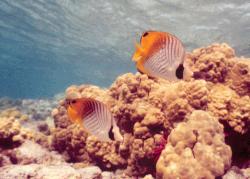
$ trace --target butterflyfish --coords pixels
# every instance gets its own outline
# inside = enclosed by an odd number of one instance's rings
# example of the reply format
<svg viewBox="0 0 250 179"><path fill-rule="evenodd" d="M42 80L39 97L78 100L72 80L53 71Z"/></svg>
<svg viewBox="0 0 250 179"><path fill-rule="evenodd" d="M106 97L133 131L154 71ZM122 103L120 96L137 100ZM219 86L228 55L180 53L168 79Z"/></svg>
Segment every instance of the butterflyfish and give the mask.
<svg viewBox="0 0 250 179"><path fill-rule="evenodd" d="M67 113L69 117L72 122L80 124L84 129L84 130L90 134L95 136L102 141L109 141L111 133L110 135L111 128L116 128L112 130L116 132L118 127L117 127L113 120L113 117L107 106L103 103L94 99L90 98L79 98L75 99L67 99L66 102ZM115 135L117 134L112 134Z"/></svg>
<svg viewBox="0 0 250 179"><path fill-rule="evenodd" d="M133 55L132 60L136 62L136 66L138 71L152 77L158 77L166 79L170 81L173 81L184 78L186 68L185 61L185 50L183 45L181 41L175 36L169 33L165 32L147 31L142 34L140 41L140 44L136 43L136 50Z"/></svg>

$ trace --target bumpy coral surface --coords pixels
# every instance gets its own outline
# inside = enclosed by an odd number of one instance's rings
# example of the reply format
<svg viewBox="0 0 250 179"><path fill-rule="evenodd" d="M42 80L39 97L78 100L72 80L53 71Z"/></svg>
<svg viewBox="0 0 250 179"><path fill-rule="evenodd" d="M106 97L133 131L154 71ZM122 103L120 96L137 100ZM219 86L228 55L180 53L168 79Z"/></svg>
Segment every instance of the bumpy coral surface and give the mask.
<svg viewBox="0 0 250 179"><path fill-rule="evenodd" d="M181 178L185 179L192 178L213 178L219 176L223 174L225 169L229 168L231 161L231 155L232 155L230 147L225 144L224 139L223 127L217 120L213 118L207 113L203 111L194 111L189 118L190 119L186 122L179 123L175 129L173 129L168 138L167 144L160 157L157 163L156 170L157 168L157 175L159 178L170 179Z"/></svg>
<svg viewBox="0 0 250 179"><path fill-rule="evenodd" d="M31 133L32 132L21 127L20 123L17 118L19 118L21 116L19 112L17 111L8 110L8 111L1 112L0 119L0 143L1 147L7 148L9 147L13 147L14 145L18 145L22 143L25 139L29 139L33 137L33 134ZM8 113L10 112L11 114Z"/></svg>
<svg viewBox="0 0 250 179"><path fill-rule="evenodd" d="M30 161L33 163L37 158L33 160L28 157L24 157L23 152L29 154L33 152L37 152L38 147L32 147L33 145L27 145L30 147L25 147L21 148L22 144L25 143L27 144L27 139L37 143L36 145L40 146L41 145L47 148L51 148L50 147L49 137L31 128L24 127L23 125L29 121L28 116L24 115L19 111L15 109L11 108L0 112L0 167L7 165L15 164Z"/></svg>
<svg viewBox="0 0 250 179"><path fill-rule="evenodd" d="M203 176L213 177L222 175L224 171L230 164L231 153L229 147L224 143L223 129L219 122L220 122L229 130L225 131L226 139L232 139L232 133L236 133L240 136L246 136L249 132L250 126L249 79L250 67L246 59L235 57L234 50L226 44L215 44L205 48L197 49L187 55L187 61L193 73L193 77L187 81L183 80L172 82L157 78L151 78L145 75L139 73L133 74L130 73L119 76L109 89L101 89L95 86L88 85L74 86L69 87L66 91L66 98L90 97L103 102L109 107L120 130L123 136L123 141L117 141L103 142L85 132L81 127L71 123L67 115L63 99L57 108L52 111L56 128L53 132L53 147L64 155L67 161L76 162L81 162L87 164L94 163L102 168L111 170L116 169L124 169L127 174L131 176L139 176L147 174L155 174L155 165L164 147L172 146L173 152L177 152L176 157L180 159L185 157L186 166L192 166L199 171L201 168L204 173L200 172L196 173L187 169L187 175L191 174L196 178ZM200 122L192 117L188 117L196 110L201 110L206 111ZM174 138L181 143L177 150L173 147L171 142ZM243 149L239 151L244 153L250 149L250 143L246 142ZM169 157L166 151L164 155L167 161L159 160L168 163ZM182 178L186 176L185 172L176 174ZM188 133L178 132L180 127ZM157 175L162 176L165 171L160 171ZM186 145L189 149L180 148ZM172 161L179 165L179 163L174 159ZM229 142L231 146L235 142ZM223 156L220 152L225 152ZM212 154L216 158L211 158ZM166 142L171 140L170 144ZM237 140L237 137L232 140ZM168 167L166 163L165 168Z"/></svg>
<svg viewBox="0 0 250 179"><path fill-rule="evenodd" d="M211 90L210 94L208 95L209 101L208 106L208 110L210 111L221 120L227 123L232 127L234 131L244 134L245 133L249 130L250 118L250 97L246 95L247 96L239 96L235 91L230 88L226 86L220 85L215 85Z"/></svg>
<svg viewBox="0 0 250 179"><path fill-rule="evenodd" d="M214 44L205 48L200 48L195 50L191 53L187 55L187 60L192 68L192 70L194 73L193 77L196 79L205 79L206 81L210 81L214 83L225 83L233 89L240 95L250 95L250 64L249 59L243 58L237 58L234 51L231 47L224 43L222 44Z"/></svg>

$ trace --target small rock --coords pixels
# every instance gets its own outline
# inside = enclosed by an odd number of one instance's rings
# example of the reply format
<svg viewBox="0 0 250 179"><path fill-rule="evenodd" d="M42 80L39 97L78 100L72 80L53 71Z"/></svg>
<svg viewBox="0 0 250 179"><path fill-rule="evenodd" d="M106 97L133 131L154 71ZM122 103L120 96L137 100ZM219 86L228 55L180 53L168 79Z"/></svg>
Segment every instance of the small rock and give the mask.
<svg viewBox="0 0 250 179"><path fill-rule="evenodd" d="M150 174L146 175L142 178L145 179L154 179L154 177Z"/></svg>
<svg viewBox="0 0 250 179"><path fill-rule="evenodd" d="M44 164L59 164L64 163L64 161L61 155L60 155L55 152L51 152L47 150L48 149L42 147L38 144L31 141L27 141L24 143L19 147L13 150L11 156L12 154L12 158L19 164L29 164L33 163Z"/></svg>
<svg viewBox="0 0 250 179"><path fill-rule="evenodd" d="M114 178L114 176L113 172L111 172L105 171L101 173L101 175L102 179L110 179Z"/></svg>
<svg viewBox="0 0 250 179"><path fill-rule="evenodd" d="M91 167L87 167L79 169L78 168L78 172L83 176L84 176L84 179L93 179L97 178L101 176L102 172L100 168L96 166L89 166Z"/></svg>
<svg viewBox="0 0 250 179"><path fill-rule="evenodd" d="M223 179L246 179L246 176L245 178L244 174L238 167L234 166L229 169L231 170L228 170L226 174L221 178Z"/></svg>

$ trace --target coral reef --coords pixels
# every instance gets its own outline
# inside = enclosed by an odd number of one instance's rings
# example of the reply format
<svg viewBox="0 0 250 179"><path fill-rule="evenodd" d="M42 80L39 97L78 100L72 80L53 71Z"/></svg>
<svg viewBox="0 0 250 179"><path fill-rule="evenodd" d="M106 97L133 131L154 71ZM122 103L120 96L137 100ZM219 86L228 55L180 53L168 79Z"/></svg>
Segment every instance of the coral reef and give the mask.
<svg viewBox="0 0 250 179"><path fill-rule="evenodd" d="M205 48L197 49L187 55L187 61L193 72L193 78L187 81L183 80L172 82L157 78L151 78L146 75L138 73L134 74L129 73L119 76L109 89L104 90L92 85L71 86L66 91L66 98L90 97L99 100L108 105L124 138L122 142L116 141L112 141L109 143L99 141L94 137L87 134L74 124L69 121L63 101L61 101L60 106L52 112L54 118L56 129L54 133L53 144L55 149L63 153L68 161L73 161L90 163L94 163L104 169L125 169L125 173L130 176L142 176L148 174L154 174L156 162L165 146L165 144L167 149L169 145L169 135L174 136L179 134L174 132L180 123L193 123L189 122L191 113L196 110L203 110L213 117L203 117L209 121L199 124L201 129L196 129L204 137L200 130L203 129L209 131L205 135L215 137L218 143L214 143L209 140L212 144L200 143L199 150L209 151L217 155L218 167L217 171L211 167L206 169L207 177L221 176L225 170L230 166L231 154L229 148L224 141L224 133L219 121L227 128L226 135L226 142L231 145L233 144L235 140L231 141L232 137L232 132L244 136L248 134L250 122L250 109L249 96L247 82L247 77L241 78L240 85L235 85L233 77L241 75L239 71L244 67L244 73L248 74L249 67L243 58L239 59L235 57L234 50L226 44L215 44ZM200 169L212 165L213 160L208 161L207 165L202 164L203 160L208 160L209 157L202 152L195 154L200 157L199 161L189 157L187 161L191 160L194 166ZM220 145L225 148L226 154L222 156L215 151L214 146ZM249 142L245 142L244 146L239 151L245 153L250 150ZM216 122L209 122L210 118L216 118ZM184 157L179 153L179 159ZM191 126L185 130L192 130ZM211 126L206 129L206 124ZM230 147L235 151L234 146ZM240 64L240 69L236 70ZM198 140L208 140L208 138ZM179 176L183 177L181 173Z"/></svg>
<svg viewBox="0 0 250 179"><path fill-rule="evenodd" d="M8 109L0 113L0 164L5 167L0 170L0 176L7 176L7 172L13 172L13 177L19 175L24 177L31 176L38 177L36 170L40 172L39 177L55 177L60 167L66 170L57 176L82 178L82 171L93 165L99 167L96 177L108 178L112 177L123 178L143 177L148 178L156 177L161 178L210 178L221 177L233 164L240 168L241 176L247 176L249 172L250 150L250 72L250 63L244 58L237 58L233 49L226 44L214 44L205 48L197 49L187 55L187 63L193 73L192 78L171 82L158 78L152 78L140 73L133 74L129 73L119 76L108 89L102 89L96 86L89 85L71 86L65 90L65 99L57 100L58 106L51 111L51 115L54 120L54 126L47 115L47 109L43 116L35 118L33 114L23 115L17 108ZM102 102L108 106L123 137L123 141L115 140L103 142L88 133L80 125L70 122L66 112L66 99L72 99L81 97L90 97ZM28 144L32 146L33 150L39 151L40 155L29 154L27 148ZM38 119L46 117L47 121L38 121ZM49 149L46 153L39 145ZM32 140L33 144L25 143L27 140ZM231 169L224 177L230 175ZM8 102L9 107L13 104Z"/></svg>
<svg viewBox="0 0 250 179"><path fill-rule="evenodd" d="M181 178L185 179L192 178L214 178L223 174L225 170L230 167L232 153L230 147L225 144L224 139L223 127L218 120L211 117L207 112L201 111L193 111L189 118L187 122L182 122L177 125L175 129L172 130L168 138L168 140L164 150L163 150L159 159L156 166L157 174L158 178Z"/></svg>

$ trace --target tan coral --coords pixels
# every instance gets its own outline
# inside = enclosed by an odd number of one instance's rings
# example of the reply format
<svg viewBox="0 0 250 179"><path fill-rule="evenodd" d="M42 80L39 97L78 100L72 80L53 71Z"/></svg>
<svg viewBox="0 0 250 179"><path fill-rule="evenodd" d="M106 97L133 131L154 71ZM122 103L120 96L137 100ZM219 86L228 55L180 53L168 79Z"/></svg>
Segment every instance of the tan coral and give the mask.
<svg viewBox="0 0 250 179"><path fill-rule="evenodd" d="M234 52L232 48L231 48L226 44L221 44L223 45L218 44L214 44L206 48L202 48L194 50L193 53L188 56L188 60L192 61L193 65L192 64L193 76L196 79L205 79L205 80L217 83L220 82L225 82L225 79L227 74L229 70L230 62L229 64L228 58L230 58L234 57Z"/></svg>
<svg viewBox="0 0 250 179"><path fill-rule="evenodd" d="M209 95L208 111L210 112L220 120L224 121L224 122L228 123L228 125L232 127L233 130L242 134L246 133L249 130L250 126L250 102L249 104L250 99L249 96L244 96L242 97L238 95L235 91L226 86L222 85L217 85L213 86Z"/></svg>
<svg viewBox="0 0 250 179"><path fill-rule="evenodd" d="M137 99L143 98L148 96L149 92L150 91L153 84L154 84L154 80L153 79L149 79L147 75L141 75L138 73L135 75L129 73L119 77L111 87L109 91L110 91L110 94L114 99L125 102L126 103L130 103Z"/></svg>
<svg viewBox="0 0 250 179"><path fill-rule="evenodd" d="M10 147L21 144L26 139L30 139L34 138L34 134L28 129L22 128L19 122L13 117L0 117L0 145L5 148L6 147Z"/></svg>
<svg viewBox="0 0 250 179"><path fill-rule="evenodd" d="M127 162L121 155L120 156L118 151L119 147L119 142L112 141L108 142L99 142L95 136L89 136L86 142L86 149L91 156L98 161L101 162L101 166L108 169L126 166Z"/></svg>
<svg viewBox="0 0 250 179"><path fill-rule="evenodd" d="M130 133L134 130L136 135L140 133L144 138L148 138L144 135L150 128L163 125L164 121L168 121L165 116L164 112L168 105L185 93L179 89L184 86L181 81L178 85L169 82L165 80L155 79L150 79L144 75L137 74L135 75L129 74L125 74L118 78L110 88L109 93L114 99L113 104L111 107L111 110L115 117L121 130L121 131ZM180 94L177 92L180 91ZM142 132L144 130L144 134ZM131 86L134 85L134 87Z"/></svg>
<svg viewBox="0 0 250 179"><path fill-rule="evenodd" d="M193 72L193 77L196 79L202 79L216 83L224 83L229 86L234 90L241 96L246 95L250 95L250 66L249 59L245 58L239 58L235 57L235 53L233 49L227 44L223 43L224 44L213 44L207 47L196 49L191 53L187 54L187 61Z"/></svg>
<svg viewBox="0 0 250 179"><path fill-rule="evenodd" d="M208 96L210 88L209 84L206 81L202 80L195 80L197 81L190 82L186 84L184 91L185 91L186 99L187 99L189 104L195 109L206 109L207 107L208 100Z"/></svg>
<svg viewBox="0 0 250 179"><path fill-rule="evenodd" d="M39 144L44 147L50 149L50 137L45 135L44 134L34 130L34 129L22 126L22 123L26 122L29 119L19 111L15 109L8 109L1 112L0 121L0 148L2 149L1 153L7 156L9 156L13 149L20 146L23 143L27 140L30 140ZM12 157L13 158L12 162L16 160ZM4 165L4 160L1 165ZM21 120L25 118L26 120ZM7 157L3 157L3 159L5 158Z"/></svg>
<svg viewBox="0 0 250 179"><path fill-rule="evenodd" d="M187 122L183 122L178 125L170 134L167 144L160 157L158 161L156 166L157 174L158 178L165 178L163 179L172 178L181 178L185 179L192 178L213 178L222 175L226 169L230 166L232 153L230 147L226 145L224 141L223 127L217 120L212 117L207 113L203 111L194 111Z"/></svg>
<svg viewBox="0 0 250 179"><path fill-rule="evenodd" d="M72 148L71 139L73 136L69 130L76 130L72 128L63 105L58 107L58 109L53 111L54 118L57 127L55 135L55 140L60 142L56 146L63 146L59 151L67 153L68 157L74 160L76 158L83 162L89 162L98 159L101 166L115 168L127 167L127 173L130 175L144 175L149 171L153 172L154 165L144 165L142 161L148 162L154 164L155 156L154 151L160 151L160 147L154 149L154 146L161 145L156 143L153 139L155 135L159 135L166 139L170 131L179 123L187 120L186 116L190 115L194 109L201 109L206 110L210 107L212 102L209 97L211 97L210 92L214 85L203 80L180 81L173 83L159 79L151 79L144 75L138 74L134 75L130 74L125 74L118 78L103 98L108 99L111 111L124 136L124 141L120 143L116 150L111 150L105 147L101 149L103 142L97 141L87 144L85 138L75 138L82 144L82 148L83 153L88 153L89 157L83 158L78 148ZM109 156L109 154L119 159L124 158L128 163L116 162L113 161L113 157ZM215 109L209 108L212 110L217 113ZM100 147L95 148L96 144ZM152 144L148 141L154 141ZM86 144L88 149L86 152Z"/></svg>
<svg viewBox="0 0 250 179"><path fill-rule="evenodd" d="M53 136L53 140L52 144L55 149L63 153L66 160L77 162L83 162L87 163L91 162L91 159L90 159L85 147L86 145L87 134L79 125L73 124L71 125L70 125L66 128L58 128L54 131Z"/></svg>
<svg viewBox="0 0 250 179"><path fill-rule="evenodd" d="M20 123L27 122L29 120L28 116L22 113L20 112L22 111L20 111L15 108L7 108L7 109L0 111L0 117L4 117L11 118L9 117L17 119Z"/></svg>
<svg viewBox="0 0 250 179"><path fill-rule="evenodd" d="M192 110L192 109L189 104L187 99L184 99L180 98L170 103L170 105L165 109L165 113L167 117L167 121L166 119L164 124L166 128L167 127L171 127L172 128L177 121L177 123L185 119L185 116L191 112Z"/></svg>
<svg viewBox="0 0 250 179"><path fill-rule="evenodd" d="M245 95L250 95L250 62L249 64L250 59L246 59L236 58L234 60L234 66L233 64L232 69L229 73L227 79L227 84L233 89L240 95L242 96Z"/></svg>
<svg viewBox="0 0 250 179"><path fill-rule="evenodd" d="M57 109L53 109L52 112L52 116L54 119L54 123L56 128L66 128L70 125L72 124L71 119L70 121L67 115L66 109L63 105L59 105Z"/></svg>
<svg viewBox="0 0 250 179"><path fill-rule="evenodd" d="M126 170L126 173L131 176L146 175L144 174L150 173L154 173L155 171L155 164L160 154L161 150L157 150L159 149L157 147L162 145L162 143L163 135L157 134L156 134L151 137L144 140L142 139L135 139L131 140L130 145L131 154L128 160L128 166ZM164 146L166 141L164 140Z"/></svg>

